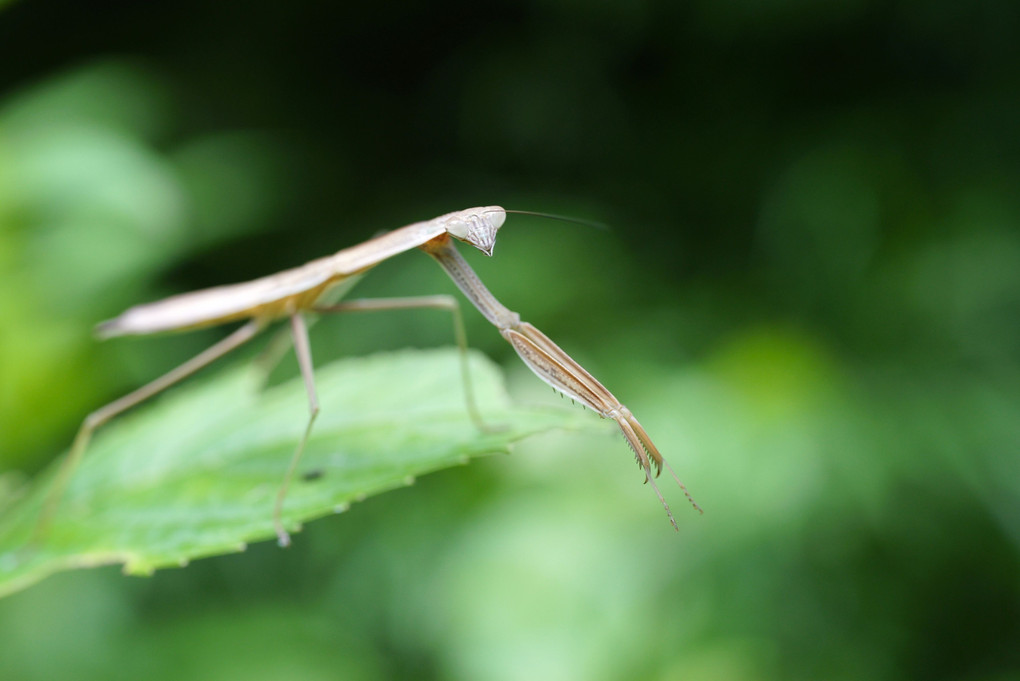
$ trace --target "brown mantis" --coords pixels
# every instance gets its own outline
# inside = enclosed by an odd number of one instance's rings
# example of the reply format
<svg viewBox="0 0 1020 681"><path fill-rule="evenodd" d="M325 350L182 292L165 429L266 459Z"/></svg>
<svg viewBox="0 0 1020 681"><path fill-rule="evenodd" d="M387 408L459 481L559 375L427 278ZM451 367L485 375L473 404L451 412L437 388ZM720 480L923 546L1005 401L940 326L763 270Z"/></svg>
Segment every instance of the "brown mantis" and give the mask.
<svg viewBox="0 0 1020 681"><path fill-rule="evenodd" d="M305 315L346 311L427 307L451 310L461 355L465 394L471 419L481 428L485 428L474 402L467 370L465 338L457 301L449 296L334 302L366 272L386 259L416 247L433 257L486 319L495 325L529 368L554 389L617 423L675 529L680 529L654 480L665 465L694 508L701 511L632 413L600 383L540 331L498 302L456 250L452 238L468 243L491 257L497 233L509 212L496 205L453 212L424 222L414 223L292 269L247 282L201 290L134 307L97 327L100 338L179 331L245 320L244 324L213 346L155 380L89 414L82 423L44 503L39 528L44 528L57 505L96 428L190 375L247 342L273 321L288 319L295 351L308 396L310 415L277 494L273 512L273 524L280 544L289 545L289 536L281 521L285 498L319 410Z"/></svg>

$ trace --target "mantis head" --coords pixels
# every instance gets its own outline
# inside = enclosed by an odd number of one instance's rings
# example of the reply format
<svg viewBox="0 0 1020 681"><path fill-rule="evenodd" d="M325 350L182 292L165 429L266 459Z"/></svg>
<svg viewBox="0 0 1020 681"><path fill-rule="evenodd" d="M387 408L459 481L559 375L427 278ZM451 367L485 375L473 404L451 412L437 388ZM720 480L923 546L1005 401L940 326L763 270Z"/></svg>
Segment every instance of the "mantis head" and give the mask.
<svg viewBox="0 0 1020 681"><path fill-rule="evenodd" d="M489 206L469 209L448 214L444 218L446 231L452 236L475 247L488 256L492 256L496 234L505 221L506 212L501 206Z"/></svg>

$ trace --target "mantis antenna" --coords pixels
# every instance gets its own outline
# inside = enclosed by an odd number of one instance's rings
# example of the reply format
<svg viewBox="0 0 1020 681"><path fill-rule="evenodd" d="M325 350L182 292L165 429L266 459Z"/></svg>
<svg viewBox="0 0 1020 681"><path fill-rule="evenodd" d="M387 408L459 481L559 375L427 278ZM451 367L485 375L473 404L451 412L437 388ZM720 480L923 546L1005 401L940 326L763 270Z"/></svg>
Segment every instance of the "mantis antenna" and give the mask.
<svg viewBox="0 0 1020 681"><path fill-rule="evenodd" d="M606 224L601 222L557 214L543 212L511 209L505 209L504 212L509 213L533 216L545 218L592 227L601 231L608 231L610 227Z"/></svg>

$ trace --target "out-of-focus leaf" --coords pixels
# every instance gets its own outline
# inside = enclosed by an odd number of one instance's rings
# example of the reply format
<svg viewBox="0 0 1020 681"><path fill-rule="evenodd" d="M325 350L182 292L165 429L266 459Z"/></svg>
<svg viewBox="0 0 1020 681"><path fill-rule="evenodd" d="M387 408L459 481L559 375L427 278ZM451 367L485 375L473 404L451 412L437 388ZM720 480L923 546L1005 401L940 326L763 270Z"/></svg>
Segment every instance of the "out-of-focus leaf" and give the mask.
<svg viewBox="0 0 1020 681"><path fill-rule="evenodd" d="M307 421L306 392L299 378L259 392L257 370L242 366L225 372L213 380L182 389L101 429L74 475L47 532L40 540L29 541L52 475L44 477L0 521L0 595L22 588L60 570L123 562L128 574L148 574L159 567L183 565L194 558L243 550L248 542L273 538L272 508L288 462ZM466 413L456 351L405 351L337 362L315 372L321 411L286 502L283 522L292 531L308 520L345 510L352 501L413 482L414 476L468 461L473 456L507 451L512 442L541 431L598 422L581 412L511 406L496 367L479 355L472 355L472 384L492 432L479 432Z"/></svg>

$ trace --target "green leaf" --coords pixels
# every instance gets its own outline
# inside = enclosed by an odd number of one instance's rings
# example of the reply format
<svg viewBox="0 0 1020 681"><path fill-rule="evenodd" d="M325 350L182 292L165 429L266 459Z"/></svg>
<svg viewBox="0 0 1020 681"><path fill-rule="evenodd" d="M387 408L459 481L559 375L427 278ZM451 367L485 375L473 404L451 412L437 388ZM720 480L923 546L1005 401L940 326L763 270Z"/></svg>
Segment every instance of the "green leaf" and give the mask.
<svg viewBox="0 0 1020 681"><path fill-rule="evenodd" d="M75 473L44 537L30 541L52 474L43 477L0 518L0 596L25 587L56 571L123 562L125 573L145 575L160 567L185 565L190 559L244 550L247 543L275 537L271 518L275 496L309 415L305 389L299 378L260 392L257 371L247 365L226 370L209 381L194 381L100 428ZM497 368L480 354L471 353L472 384L486 421L499 428L483 433L472 423L466 411L457 353L452 350L407 351L336 362L315 371L321 409L282 515L287 529L296 530L305 521L345 510L351 502L409 483L418 475L469 461L471 457L507 451L512 441L553 428L575 428L598 421L579 411L511 406Z"/></svg>

